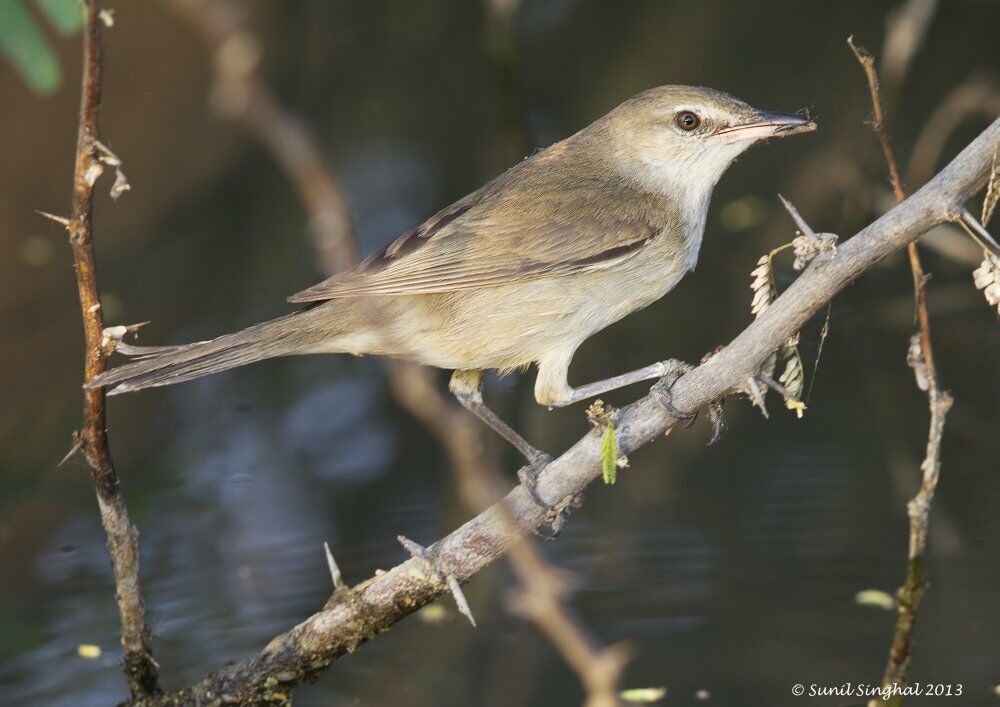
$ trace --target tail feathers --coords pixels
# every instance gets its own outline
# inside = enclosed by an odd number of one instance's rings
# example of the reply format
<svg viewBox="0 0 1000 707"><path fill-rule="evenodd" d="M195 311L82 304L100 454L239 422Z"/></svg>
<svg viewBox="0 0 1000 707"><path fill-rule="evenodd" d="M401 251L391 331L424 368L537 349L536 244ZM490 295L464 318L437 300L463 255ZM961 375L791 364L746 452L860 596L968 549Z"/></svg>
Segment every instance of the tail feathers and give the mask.
<svg viewBox="0 0 1000 707"><path fill-rule="evenodd" d="M117 350L134 358L132 362L105 372L91 380L85 387L109 387L108 395L137 391L145 388L175 384L265 359L294 353L302 342L302 331L297 327L289 326L291 320L299 315L296 313L247 328L241 331L211 340L178 346L142 346L119 345Z"/></svg>

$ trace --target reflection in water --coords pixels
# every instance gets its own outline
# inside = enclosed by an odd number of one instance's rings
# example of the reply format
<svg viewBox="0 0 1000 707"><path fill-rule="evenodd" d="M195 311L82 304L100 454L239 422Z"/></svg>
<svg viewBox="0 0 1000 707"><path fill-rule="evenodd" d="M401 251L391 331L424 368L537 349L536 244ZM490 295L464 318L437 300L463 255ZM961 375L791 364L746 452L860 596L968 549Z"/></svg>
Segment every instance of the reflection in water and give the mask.
<svg viewBox="0 0 1000 707"><path fill-rule="evenodd" d="M701 424L638 452L615 487L594 487L548 555L576 579L574 603L605 643L628 640L634 651L626 685L666 685L670 704L692 705L697 690L709 690L712 704L782 705L793 682L876 681L884 662L893 615L853 604L854 593L869 587L892 591L903 575L906 497L913 493L926 432L926 405L902 361L911 327L908 274L893 261L838 298L808 414L798 422L775 405L768 423L741 401L727 404L729 430L711 449ZM439 449L387 396L378 361L337 356L273 361L171 389L112 400L110 430L128 504L142 534L143 581L165 685L172 689L253 651L321 606L331 590L321 543L328 540L349 582L401 561L397 533L428 542L466 519ZM792 233L772 195L785 192L815 226L847 236L865 221L883 183L880 158L861 122L869 108L850 53L816 52L816 27L833 46L850 33L879 38L886 4L816 6L808 19L790 1L772 8L765 24L752 8L728 3L637 3L627 10L595 2L527 3L519 22L531 126L545 140L567 135L636 90L671 80L715 85L767 106L814 105L823 129L813 139L752 152L719 185L699 269L665 300L585 344L571 374L574 381L592 380L670 356L694 360L747 325L749 273L758 257ZM51 178L67 146L33 137L7 147L18 181L1 183L0 238L29 238L28 259L0 263L4 330L23 333L0 341L6 372L0 420L0 705L108 705L124 696L110 568L88 480L80 467L53 469L78 414L79 326L63 260L37 258L40 230L28 211L64 202L66 185ZM110 33L107 130L129 166L134 189L116 206L97 204L102 279L127 321L154 320L148 341L205 338L275 314L284 296L316 281L299 205L271 164L204 111L204 67L164 70L166 53L189 39L153 8ZM496 173L494 107L473 4L435 0L411 9L376 2L339 6L317 1L260 10L270 73L287 102L316 125L350 195L365 254ZM969 704L984 704L1000 677L1000 618L994 593L1000 581L1000 475L996 475L1000 329L972 288L965 264L930 255L931 299L942 376L958 399L946 435L942 484L932 520L928 592L920 619L913 674L918 679L966 683ZM505 611L509 579L502 565L478 576L467 591L481 628L471 630L446 601L440 623L412 617L344 661L297 697L305 705L576 705L579 683L536 631ZM901 147L954 79L997 57L986 8L956 5L938 18L919 71L921 90L895 121ZM581 409L541 411L530 398L531 375L506 379L492 390L532 441L555 453L587 430ZM71 135L73 85L51 103L18 93L20 110L0 114L2 134ZM816 351L817 327L805 331L802 349L808 365ZM940 43L960 30L968 52L944 51ZM76 656L84 642L103 647L97 661ZM0 71L0 96L22 90ZM606 397L618 405L641 394L638 388Z"/></svg>

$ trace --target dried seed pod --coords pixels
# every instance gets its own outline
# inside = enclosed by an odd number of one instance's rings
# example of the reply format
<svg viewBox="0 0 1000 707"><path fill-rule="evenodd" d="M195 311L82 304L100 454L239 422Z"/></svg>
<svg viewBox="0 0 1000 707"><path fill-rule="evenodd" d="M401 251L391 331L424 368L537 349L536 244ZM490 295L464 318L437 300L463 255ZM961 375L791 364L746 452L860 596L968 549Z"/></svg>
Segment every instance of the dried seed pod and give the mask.
<svg viewBox="0 0 1000 707"><path fill-rule="evenodd" d="M799 335L795 334L786 343L779 353L778 358L785 363L784 369L778 380L788 393L784 398L785 407L795 412L798 418L802 419L806 406L801 400L804 389L805 378L803 363L797 347Z"/></svg>
<svg viewBox="0 0 1000 707"><path fill-rule="evenodd" d="M820 254L826 252L836 252L836 245L838 238L835 234L828 233L810 234L804 234L800 232L792 241L793 252L795 257L793 268L797 271L803 270L807 264Z"/></svg>
<svg viewBox="0 0 1000 707"><path fill-rule="evenodd" d="M926 364L923 353L922 340L922 335L918 332L912 335L908 349L906 359L908 365L913 369L918 387L921 391L927 391L930 385Z"/></svg>
<svg viewBox="0 0 1000 707"><path fill-rule="evenodd" d="M752 282L750 286L753 296L751 307L752 314L756 317L766 309L774 299L776 295L773 277L771 255L764 255L757 261L757 266L751 273Z"/></svg>
<svg viewBox="0 0 1000 707"><path fill-rule="evenodd" d="M996 306L1000 315L1000 259L988 252L984 252L984 259L980 265L973 273L974 283L977 289L981 289L989 305Z"/></svg>
<svg viewBox="0 0 1000 707"><path fill-rule="evenodd" d="M999 148L995 147L991 173L984 202L980 221L984 227L988 224L1000 199L1000 167L997 160Z"/></svg>

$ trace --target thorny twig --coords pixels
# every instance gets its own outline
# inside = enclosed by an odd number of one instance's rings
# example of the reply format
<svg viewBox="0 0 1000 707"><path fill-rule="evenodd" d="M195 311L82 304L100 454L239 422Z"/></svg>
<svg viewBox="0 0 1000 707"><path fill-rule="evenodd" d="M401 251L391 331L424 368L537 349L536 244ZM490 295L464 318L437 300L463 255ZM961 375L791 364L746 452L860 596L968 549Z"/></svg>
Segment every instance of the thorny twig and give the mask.
<svg viewBox="0 0 1000 707"><path fill-rule="evenodd" d="M924 566L923 562L931 506L939 476L941 451L940 447L946 415L953 401L949 394L940 390L933 352L925 285L926 280L915 241L907 246L913 282L918 330L913 336L909 363L914 369L919 387L927 392L931 418L925 459L921 465L922 481L919 491L907 506L910 523L910 536L906 579L898 592L897 621L882 682L884 686L905 682L911 657L911 647L914 624L925 587ZM871 54L848 37L849 45L866 74L873 110L873 127L883 151L897 202L902 203L905 198L899 171L885 126L875 61ZM878 700L869 701L869 707L877 707ZM893 696L894 700L901 702L901 697Z"/></svg>
<svg viewBox="0 0 1000 707"><path fill-rule="evenodd" d="M73 449L81 452L90 467L103 525L107 535L122 629L123 669L133 700L139 700L161 694L158 682L158 666L153 658L139 576L138 531L129 518L113 463L106 434L104 389L88 388L84 390L83 427L75 436ZM114 167L119 175L112 190L113 198L126 189L119 160L98 140L103 68L102 24L99 0L84 2L85 26L83 37L83 76L72 202L72 215L64 224L68 231L74 259L85 338L84 383L103 372L112 349L103 339L103 315L96 275L92 217L94 184L102 172L104 163Z"/></svg>
<svg viewBox="0 0 1000 707"><path fill-rule="evenodd" d="M324 269L331 274L355 264L356 248L351 221L336 175L322 155L322 150L298 119L280 105L256 71L259 41L243 26L241 10L225 0L174 0L175 5L215 48L216 104L224 114L242 123L268 149L296 187L316 231L318 252ZM510 560L523 588L517 604L525 616L536 622L576 671L588 692L588 707L607 707L618 704L616 687L625 656L619 647L600 650L586 631L562 604L562 584L557 574L533 545L524 540L511 547ZM431 370L393 361L389 366L390 385L396 400L427 426L442 444L456 473L462 498L474 512L481 512L501 498L495 465L483 447L480 424L446 397ZM461 612L476 625L456 577L439 566L433 575L449 588ZM413 556L438 565L426 549L401 536L400 541ZM512 520L510 533L517 535Z"/></svg>
<svg viewBox="0 0 1000 707"><path fill-rule="evenodd" d="M994 144L1000 139L1000 118L963 150L949 165L910 198L838 246L837 257L816 261L730 344L672 384L672 403L680 410L694 410L742 390L746 378L758 371L767 358L837 294L870 268L938 224L955 218L962 204L982 187L990 170ZM410 559L346 590L344 598L324 608L284 634L276 637L260 652L166 698L177 702L195 702L209 694L218 699L258 701L318 676L338 658L442 595L448 589L426 577L417 559ZM504 554L515 541L501 515L506 511L517 523L518 535L533 532L551 520L548 512L537 505L525 488L518 486L503 498L504 511L496 504L428 548L461 581L466 581ZM546 499L573 498L602 475L600 434L591 432L538 473L536 492ZM616 422L618 448L625 455L657 439L679 422L652 394L618 411Z"/></svg>

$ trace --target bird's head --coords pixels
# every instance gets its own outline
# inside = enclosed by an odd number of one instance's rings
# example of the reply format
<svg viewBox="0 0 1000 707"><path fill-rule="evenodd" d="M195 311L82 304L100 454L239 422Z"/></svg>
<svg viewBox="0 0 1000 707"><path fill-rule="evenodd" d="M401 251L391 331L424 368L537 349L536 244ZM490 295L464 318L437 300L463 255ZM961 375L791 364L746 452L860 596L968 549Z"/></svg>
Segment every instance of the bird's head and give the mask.
<svg viewBox="0 0 1000 707"><path fill-rule="evenodd" d="M599 131L602 140L610 142L611 158L622 172L651 190L670 190L687 187L697 190L711 189L733 161L750 146L763 140L816 130L816 123L807 117L797 115L758 110L724 92L704 87L662 86L641 93L629 99L592 126Z"/></svg>

